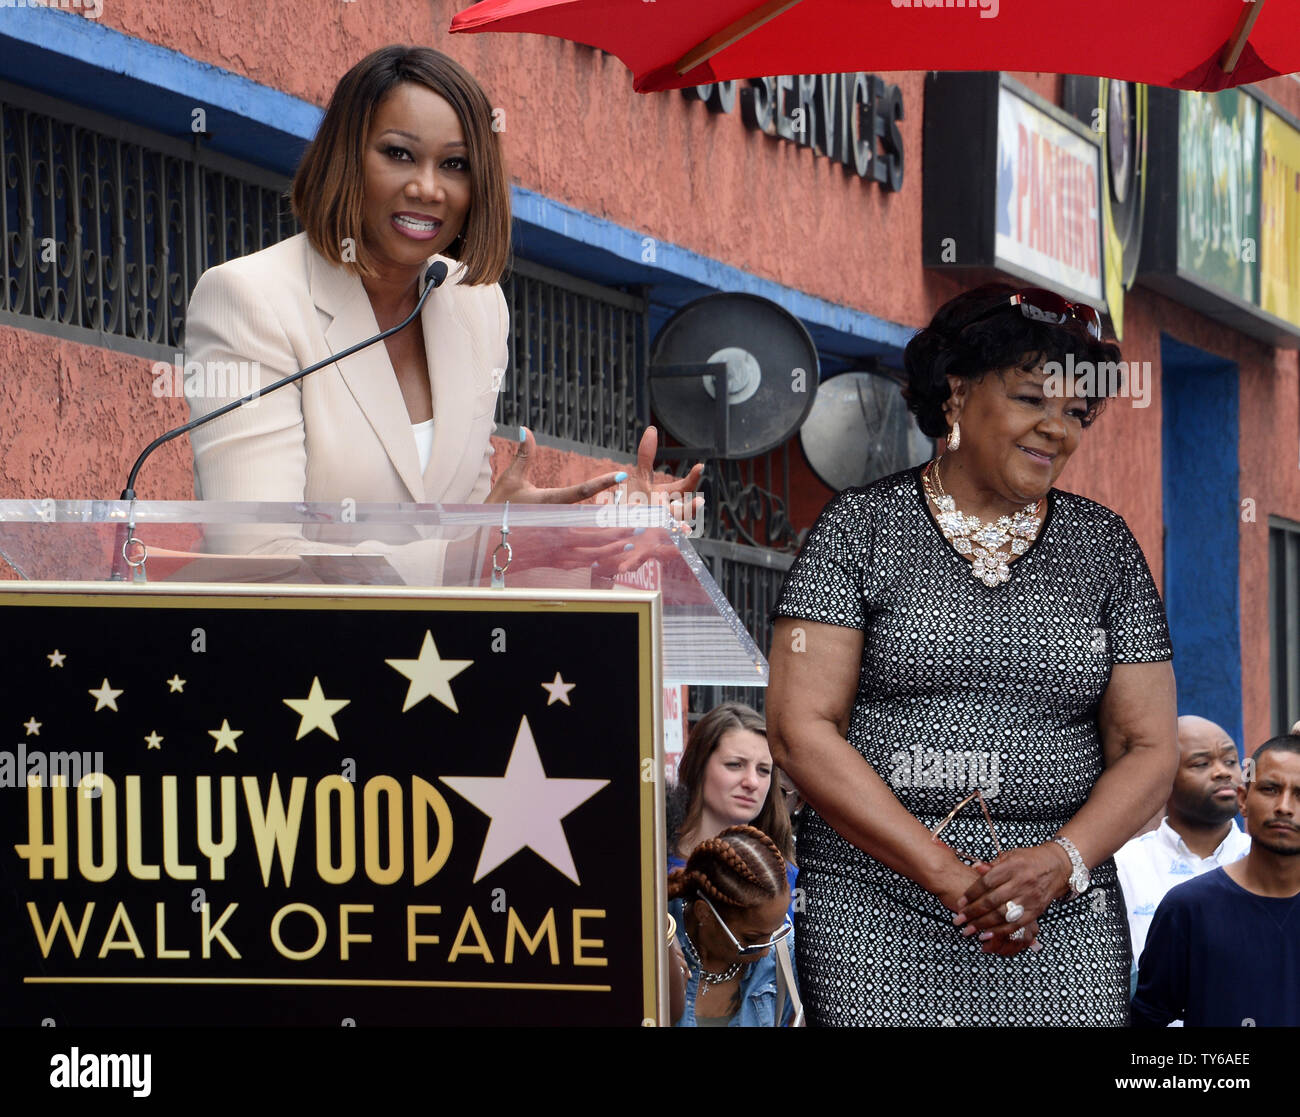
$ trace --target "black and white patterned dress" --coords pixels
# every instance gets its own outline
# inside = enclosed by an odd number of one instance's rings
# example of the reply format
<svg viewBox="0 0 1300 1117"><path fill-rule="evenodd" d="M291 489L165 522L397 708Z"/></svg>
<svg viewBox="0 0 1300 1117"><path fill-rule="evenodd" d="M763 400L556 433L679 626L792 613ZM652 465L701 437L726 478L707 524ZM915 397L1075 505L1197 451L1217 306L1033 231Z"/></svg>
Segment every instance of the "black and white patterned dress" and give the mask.
<svg viewBox="0 0 1300 1117"><path fill-rule="evenodd" d="M822 511L787 578L773 614L862 629L865 638L848 737L910 812L931 829L975 787L983 788L1002 848L1031 846L1050 839L1083 805L1104 768L1096 713L1113 664L1170 660L1172 652L1164 608L1140 548L1120 515L1079 495L1052 489L1044 524L1031 548L1011 565L1010 581L990 588L972 578L970 563L944 538L924 497L919 467L838 494ZM1005 958L983 953L974 938L964 939L939 899L844 840L809 806L801 819L798 847L805 910L796 918L797 968L810 1023L818 1025L1127 1025L1130 943L1113 859L1092 869L1092 886L1081 898L1052 904L1039 920L1042 949ZM978 803L971 803L943 833L949 846L992 860L992 842Z"/></svg>

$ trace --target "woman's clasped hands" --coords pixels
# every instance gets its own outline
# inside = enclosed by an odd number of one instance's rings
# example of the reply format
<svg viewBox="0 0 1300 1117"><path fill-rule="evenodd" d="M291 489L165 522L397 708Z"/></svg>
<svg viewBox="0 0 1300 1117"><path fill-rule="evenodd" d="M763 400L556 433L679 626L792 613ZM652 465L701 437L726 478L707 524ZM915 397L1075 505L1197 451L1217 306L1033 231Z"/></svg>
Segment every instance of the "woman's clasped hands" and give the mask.
<svg viewBox="0 0 1300 1117"><path fill-rule="evenodd" d="M1012 955L1022 950L1036 948L1038 928L1036 921L1052 901L1066 892L1070 873L1069 857L1058 844L1049 841L1037 846L1007 850L990 863L978 863L973 867L978 875L958 902L953 920L965 936L977 935L986 952Z"/></svg>

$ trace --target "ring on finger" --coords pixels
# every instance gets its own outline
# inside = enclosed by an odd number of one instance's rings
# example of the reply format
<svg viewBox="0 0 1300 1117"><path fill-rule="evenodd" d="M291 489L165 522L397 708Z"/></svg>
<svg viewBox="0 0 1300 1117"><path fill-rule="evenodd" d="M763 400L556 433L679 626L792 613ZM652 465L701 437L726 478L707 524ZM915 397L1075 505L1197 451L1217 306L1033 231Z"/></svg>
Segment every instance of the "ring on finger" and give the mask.
<svg viewBox="0 0 1300 1117"><path fill-rule="evenodd" d="M1008 923L1016 923L1024 916L1024 909L1020 904L1013 900L1008 902L1005 906L1006 919Z"/></svg>
<svg viewBox="0 0 1300 1117"><path fill-rule="evenodd" d="M1024 939L1025 935L1025 927L1020 927L1013 932L1008 936L1010 940L1020 941Z"/></svg>

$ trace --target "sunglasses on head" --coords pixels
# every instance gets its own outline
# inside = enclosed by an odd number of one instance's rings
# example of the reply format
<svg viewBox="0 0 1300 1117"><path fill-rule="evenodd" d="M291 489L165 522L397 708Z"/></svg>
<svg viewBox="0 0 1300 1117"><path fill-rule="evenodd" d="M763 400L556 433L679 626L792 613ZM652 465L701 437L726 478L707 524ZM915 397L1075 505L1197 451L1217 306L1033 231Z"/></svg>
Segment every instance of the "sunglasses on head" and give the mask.
<svg viewBox="0 0 1300 1117"><path fill-rule="evenodd" d="M1005 309L1009 306L1018 307L1024 317L1031 320L1060 325L1072 318L1080 322L1094 339L1101 340L1102 333L1100 313L1090 305L1072 302L1054 292L1040 288L1026 288L1013 293L1005 300L970 320L966 325L971 325Z"/></svg>
<svg viewBox="0 0 1300 1117"><path fill-rule="evenodd" d="M769 941L760 944L742 945L718 913L707 897L702 895L698 897L704 901L738 952L740 958L759 956L792 933L793 928L788 917L782 926Z"/></svg>

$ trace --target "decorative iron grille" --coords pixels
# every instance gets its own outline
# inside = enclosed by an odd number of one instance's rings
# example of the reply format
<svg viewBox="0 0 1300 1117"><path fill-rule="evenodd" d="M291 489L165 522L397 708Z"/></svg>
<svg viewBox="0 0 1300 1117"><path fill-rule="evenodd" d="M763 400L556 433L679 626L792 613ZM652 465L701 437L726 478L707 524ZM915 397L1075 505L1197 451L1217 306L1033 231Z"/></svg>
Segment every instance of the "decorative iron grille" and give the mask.
<svg viewBox="0 0 1300 1117"><path fill-rule="evenodd" d="M523 423L536 433L571 444L572 448L598 456L613 451L634 455L647 414L645 369L648 361L648 302L639 296L603 287L525 260L517 260L503 284L510 313L509 363L498 404L498 421L511 427Z"/></svg>
<svg viewBox="0 0 1300 1117"><path fill-rule="evenodd" d="M800 537L788 520L786 495L790 489L789 456L793 438L760 458L741 461L711 461L707 467L711 478L707 495L712 497L713 515L707 518L705 527L707 538L747 544L752 547L771 548L791 554L797 552Z"/></svg>
<svg viewBox="0 0 1300 1117"><path fill-rule="evenodd" d="M762 653L767 656L773 627L768 618L776 602L787 571L793 563L794 556L766 549L706 538L694 541L695 548ZM693 720L723 701L743 702L763 712L766 688L743 687L691 686L688 715Z"/></svg>
<svg viewBox="0 0 1300 1117"><path fill-rule="evenodd" d="M205 268L274 244L299 231L283 193L288 185L282 177L204 149L198 136L188 143L5 83L0 83L0 178L4 196L0 216L0 321L101 346L166 358L182 347L184 312L193 285Z"/></svg>

